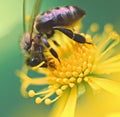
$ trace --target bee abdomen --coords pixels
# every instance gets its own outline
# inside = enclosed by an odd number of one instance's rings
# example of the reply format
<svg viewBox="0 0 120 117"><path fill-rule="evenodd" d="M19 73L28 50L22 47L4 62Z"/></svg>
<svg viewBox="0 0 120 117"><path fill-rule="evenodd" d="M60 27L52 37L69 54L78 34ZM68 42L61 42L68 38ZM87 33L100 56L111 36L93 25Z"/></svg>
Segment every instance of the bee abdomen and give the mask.
<svg viewBox="0 0 120 117"><path fill-rule="evenodd" d="M85 15L85 11L75 6L66 6L62 7L58 7L54 9L49 10L41 14L36 17L35 25L36 29L40 32L43 32L44 33L49 31L52 30L52 27L57 26L67 26L83 17Z"/></svg>

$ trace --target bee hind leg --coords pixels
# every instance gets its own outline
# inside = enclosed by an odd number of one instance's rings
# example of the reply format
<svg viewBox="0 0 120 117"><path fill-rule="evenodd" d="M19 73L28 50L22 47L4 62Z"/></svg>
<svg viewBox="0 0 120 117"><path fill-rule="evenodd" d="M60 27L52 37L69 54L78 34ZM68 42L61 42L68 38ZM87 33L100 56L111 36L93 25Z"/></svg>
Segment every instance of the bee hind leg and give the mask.
<svg viewBox="0 0 120 117"><path fill-rule="evenodd" d="M79 43L83 43L92 44L91 42L87 42L85 38L86 37L81 36L83 35L73 33L71 30L65 28L59 27L53 27L53 30L58 30L63 33L71 39L73 39L75 41Z"/></svg>

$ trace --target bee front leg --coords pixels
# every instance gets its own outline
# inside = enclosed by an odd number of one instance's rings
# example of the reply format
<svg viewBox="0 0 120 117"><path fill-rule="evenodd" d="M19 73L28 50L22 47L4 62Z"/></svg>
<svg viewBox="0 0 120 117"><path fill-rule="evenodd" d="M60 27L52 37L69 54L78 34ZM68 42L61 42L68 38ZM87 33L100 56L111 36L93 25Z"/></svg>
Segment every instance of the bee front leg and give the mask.
<svg viewBox="0 0 120 117"><path fill-rule="evenodd" d="M41 39L44 44L49 50L52 55L57 59L58 59L59 63L60 61L60 60L56 51L51 47L49 43L45 37L41 36Z"/></svg>

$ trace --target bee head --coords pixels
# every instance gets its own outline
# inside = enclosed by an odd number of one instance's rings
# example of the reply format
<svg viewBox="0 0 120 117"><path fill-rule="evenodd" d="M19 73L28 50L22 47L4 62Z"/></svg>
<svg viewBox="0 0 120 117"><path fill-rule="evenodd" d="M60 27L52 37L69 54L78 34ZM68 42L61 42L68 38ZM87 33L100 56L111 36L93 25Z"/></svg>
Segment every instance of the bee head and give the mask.
<svg viewBox="0 0 120 117"><path fill-rule="evenodd" d="M42 62L44 61L45 63L40 67L47 67L47 61L45 60L40 59L42 58L35 56L37 57L30 57L26 59L26 64L31 67L34 67L38 65Z"/></svg>
<svg viewBox="0 0 120 117"><path fill-rule="evenodd" d="M26 59L26 64L31 67L34 67L40 64L41 62L40 58L38 57L30 57Z"/></svg>
<svg viewBox="0 0 120 117"><path fill-rule="evenodd" d="M30 33L25 33L23 36L23 37L20 44L22 49L26 52L29 52L27 51L31 48L32 42L32 40L30 38Z"/></svg>

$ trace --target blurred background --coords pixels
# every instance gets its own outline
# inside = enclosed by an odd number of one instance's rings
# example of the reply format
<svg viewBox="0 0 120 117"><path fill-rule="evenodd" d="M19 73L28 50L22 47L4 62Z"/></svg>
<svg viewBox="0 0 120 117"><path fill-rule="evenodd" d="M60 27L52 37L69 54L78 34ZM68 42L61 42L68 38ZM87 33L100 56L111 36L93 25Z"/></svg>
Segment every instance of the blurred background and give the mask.
<svg viewBox="0 0 120 117"><path fill-rule="evenodd" d="M23 33L23 24L22 17L23 19L22 12L23 12L22 5L22 0L0 0L0 117L43 117L42 113L47 114L43 116L48 117L48 113L45 112L50 111L51 107L51 106L42 105L38 105L34 104L34 100L32 99L26 99L21 96L20 91L20 83L19 79L16 75L16 70L21 69L23 64L23 55L20 49L20 40ZM87 14L83 21L83 32L84 32L89 28L90 24L96 22L100 24L100 28L102 29L105 23L112 23L117 31L120 33L120 0L43 0L41 7L41 11L44 11L48 9L53 8L57 6L70 5L75 5L81 8L85 9ZM34 0L27 0L28 1L27 8L30 12L33 2L34 4Z"/></svg>

